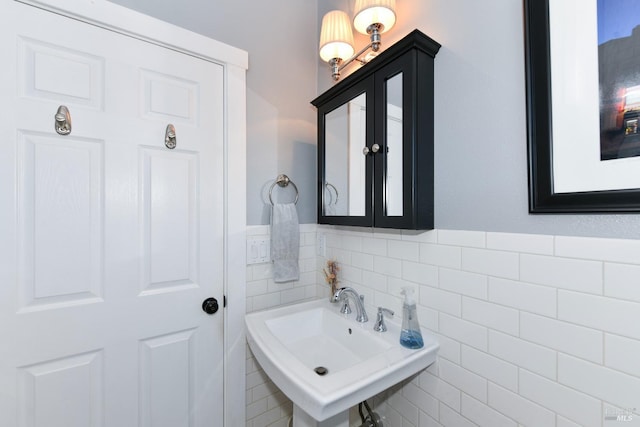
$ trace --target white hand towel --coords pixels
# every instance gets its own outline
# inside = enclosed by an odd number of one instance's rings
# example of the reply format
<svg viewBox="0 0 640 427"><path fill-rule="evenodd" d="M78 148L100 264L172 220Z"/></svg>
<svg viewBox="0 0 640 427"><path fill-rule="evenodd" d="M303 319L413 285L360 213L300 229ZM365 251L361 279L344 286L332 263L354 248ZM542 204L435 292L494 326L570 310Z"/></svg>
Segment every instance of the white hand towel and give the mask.
<svg viewBox="0 0 640 427"><path fill-rule="evenodd" d="M298 263L299 253L299 227L297 211L294 203L287 204L276 204L272 206L271 225L271 256L273 263L273 272L274 282L278 283L299 280L299 267Z"/></svg>

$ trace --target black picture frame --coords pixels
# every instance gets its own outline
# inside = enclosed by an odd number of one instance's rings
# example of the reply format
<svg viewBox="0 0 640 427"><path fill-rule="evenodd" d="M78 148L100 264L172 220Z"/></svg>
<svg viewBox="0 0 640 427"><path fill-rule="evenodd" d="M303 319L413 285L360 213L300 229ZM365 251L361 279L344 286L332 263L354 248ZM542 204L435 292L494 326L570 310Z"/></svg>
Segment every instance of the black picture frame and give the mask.
<svg viewBox="0 0 640 427"><path fill-rule="evenodd" d="M627 213L640 211L640 189L633 189L563 193L554 193L552 113L551 109L552 93L550 50L549 0L524 0L525 58L527 111L528 162L529 200L529 212L534 214L555 213Z"/></svg>

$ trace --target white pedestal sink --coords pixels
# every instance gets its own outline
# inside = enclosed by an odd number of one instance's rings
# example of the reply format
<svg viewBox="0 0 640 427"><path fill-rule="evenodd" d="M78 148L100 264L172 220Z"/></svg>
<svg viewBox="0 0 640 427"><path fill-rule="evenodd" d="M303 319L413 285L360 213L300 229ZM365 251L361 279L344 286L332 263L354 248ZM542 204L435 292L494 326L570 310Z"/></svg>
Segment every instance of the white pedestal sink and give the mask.
<svg viewBox="0 0 640 427"><path fill-rule="evenodd" d="M339 313L339 307L323 299L249 314L245 318L249 345L258 362L271 379L294 404L294 427L348 427L348 408L381 392L425 368L435 361L439 345L434 337L423 332L424 348L417 350L406 349L399 344L400 324L386 319L388 331L383 333L373 332L373 320L363 324L355 321L352 315L346 316Z"/></svg>

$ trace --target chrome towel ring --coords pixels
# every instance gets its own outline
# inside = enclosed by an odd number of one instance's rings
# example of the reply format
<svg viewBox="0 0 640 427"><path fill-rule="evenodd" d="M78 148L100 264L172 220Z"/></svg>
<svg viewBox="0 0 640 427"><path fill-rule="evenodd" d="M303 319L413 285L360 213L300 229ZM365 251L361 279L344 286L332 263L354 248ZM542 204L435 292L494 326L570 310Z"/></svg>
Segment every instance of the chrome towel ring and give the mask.
<svg viewBox="0 0 640 427"><path fill-rule="evenodd" d="M269 200L273 206L274 204L272 197L272 191L276 184L282 188L287 187L290 183L296 191L296 196L294 202L296 205L299 198L299 192L297 187L293 181L285 174L281 174L277 176L275 182L271 186L269 190Z"/></svg>
<svg viewBox="0 0 640 427"><path fill-rule="evenodd" d="M328 182L326 182L325 185L332 199L333 199L330 189L334 189L333 190L335 194L335 198L334 200L330 200L329 204L331 205L332 204L337 205L339 200L339 194L337 188L332 184Z"/></svg>

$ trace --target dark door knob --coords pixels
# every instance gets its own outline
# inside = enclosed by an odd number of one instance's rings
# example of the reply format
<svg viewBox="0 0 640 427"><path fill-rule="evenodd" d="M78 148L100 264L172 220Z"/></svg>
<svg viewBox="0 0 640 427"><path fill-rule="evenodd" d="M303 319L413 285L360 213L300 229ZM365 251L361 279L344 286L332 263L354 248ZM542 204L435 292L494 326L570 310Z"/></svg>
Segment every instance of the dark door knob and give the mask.
<svg viewBox="0 0 640 427"><path fill-rule="evenodd" d="M210 315L214 314L218 311L219 307L218 301L214 298L208 298L203 301L202 306L203 311Z"/></svg>

